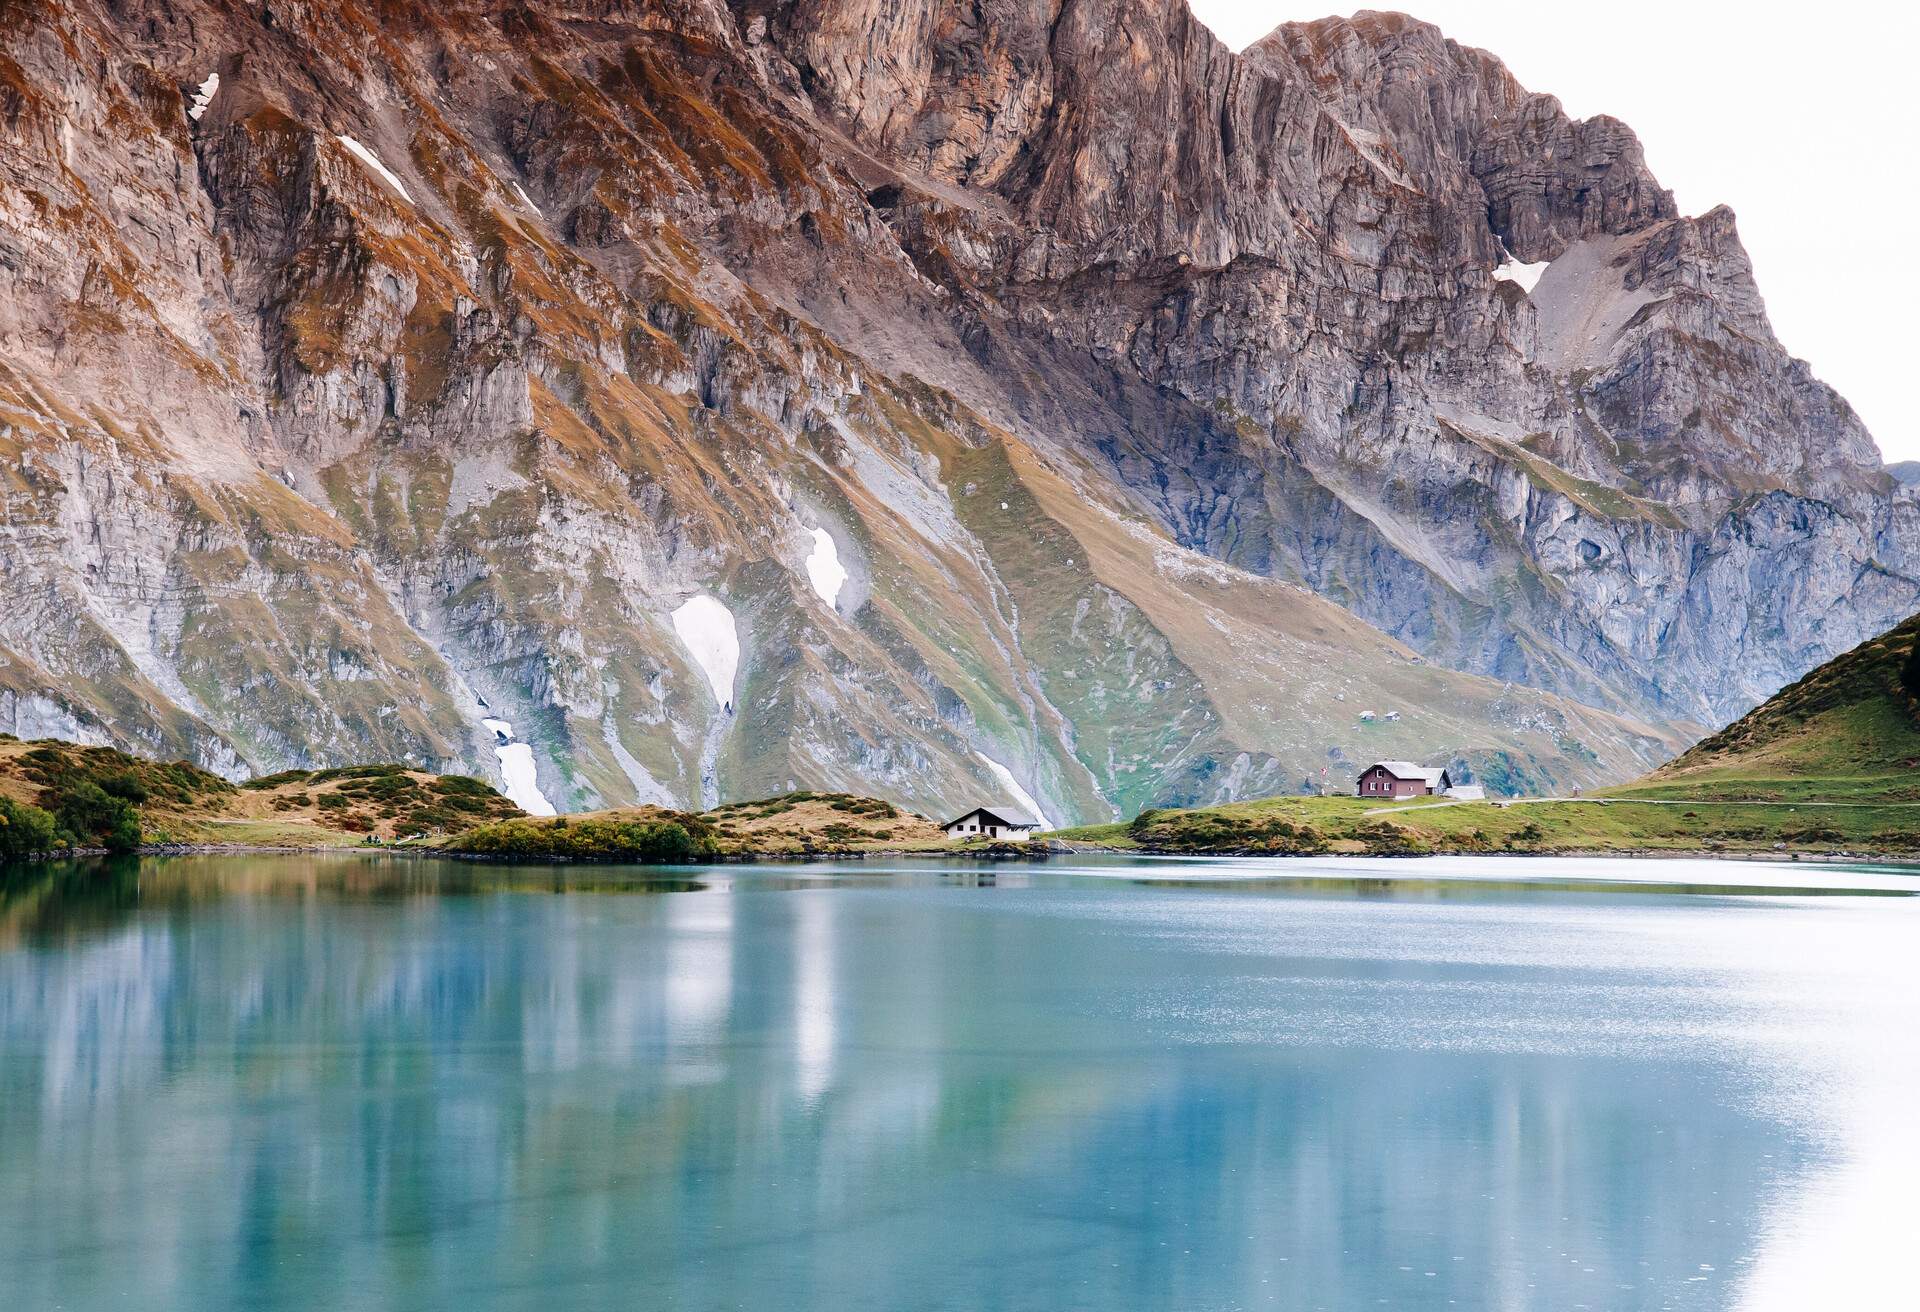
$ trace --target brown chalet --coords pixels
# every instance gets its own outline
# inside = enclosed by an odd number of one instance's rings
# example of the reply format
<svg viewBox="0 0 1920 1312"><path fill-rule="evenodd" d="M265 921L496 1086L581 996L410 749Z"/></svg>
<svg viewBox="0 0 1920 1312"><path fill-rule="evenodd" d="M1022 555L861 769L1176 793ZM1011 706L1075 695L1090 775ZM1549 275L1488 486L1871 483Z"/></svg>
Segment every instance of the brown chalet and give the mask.
<svg viewBox="0 0 1920 1312"><path fill-rule="evenodd" d="M1371 765L1359 777L1355 795L1364 798L1391 799L1448 792L1451 787L1451 778L1445 768L1428 768L1404 761L1381 761Z"/></svg>

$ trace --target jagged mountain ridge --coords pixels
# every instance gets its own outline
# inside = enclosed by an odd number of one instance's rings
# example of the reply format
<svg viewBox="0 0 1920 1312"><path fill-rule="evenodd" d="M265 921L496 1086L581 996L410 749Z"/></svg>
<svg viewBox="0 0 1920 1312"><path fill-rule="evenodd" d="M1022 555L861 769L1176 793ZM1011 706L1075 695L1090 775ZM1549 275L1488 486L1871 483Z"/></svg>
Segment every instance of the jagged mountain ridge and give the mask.
<svg viewBox="0 0 1920 1312"><path fill-rule="evenodd" d="M1905 515L1857 422L1773 344L1727 215L1677 219L1619 124L1571 125L1485 58L1396 17L1285 28L1242 58L1169 3L1039 6L129 3L17 7L5 13L0 445L8 448L0 632L0 728L108 740L236 771L376 758L496 771L482 714L511 719L562 806L758 795L798 784L877 792L925 809L1003 787L994 760L1064 820L1290 788L1365 754L1456 755L1515 780L1556 785L1631 774L1677 747L1687 721L1723 718L1907 593ZM1797 418L1753 461L1755 390L1718 384L1678 328L1683 312L1744 335L1720 352L1759 371ZM740 627L741 670L729 712L669 620L692 595L720 596ZM1663 412L1706 393L1685 452L1651 431L1643 459L1575 411L1621 395ZM1595 311L1618 342L1582 382L1528 357L1579 358L1593 297L1553 293L1570 251L1622 283ZM849 575L829 605L805 565L825 529ZM1504 241L1520 261L1553 260L1534 297L1492 276ZM1296 585L1323 593L1435 657L1512 683L1453 675ZM1441 124L1408 117L1421 78L1451 89ZM1476 211L1461 178L1494 178Z"/></svg>

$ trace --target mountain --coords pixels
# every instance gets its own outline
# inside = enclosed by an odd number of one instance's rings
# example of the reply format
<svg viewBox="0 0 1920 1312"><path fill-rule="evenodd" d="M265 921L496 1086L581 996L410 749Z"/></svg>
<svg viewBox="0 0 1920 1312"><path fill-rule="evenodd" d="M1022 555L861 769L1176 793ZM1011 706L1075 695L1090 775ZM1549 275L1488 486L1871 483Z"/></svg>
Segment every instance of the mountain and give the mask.
<svg viewBox="0 0 1920 1312"><path fill-rule="evenodd" d="M523 806L696 805L805 787L880 795L918 810L1024 791L1056 822L1290 790L1371 756L1449 758L1502 787L1550 790L1636 775L1813 665L1917 608L1914 493L1890 477L1853 413L1774 340L1729 212L1682 218L1619 122L1574 122L1487 56L1397 14L1287 26L1236 56L1174 0L649 3L475 0L447 4L56 0L0 9L0 729L183 756L225 775L380 759L507 780Z"/></svg>

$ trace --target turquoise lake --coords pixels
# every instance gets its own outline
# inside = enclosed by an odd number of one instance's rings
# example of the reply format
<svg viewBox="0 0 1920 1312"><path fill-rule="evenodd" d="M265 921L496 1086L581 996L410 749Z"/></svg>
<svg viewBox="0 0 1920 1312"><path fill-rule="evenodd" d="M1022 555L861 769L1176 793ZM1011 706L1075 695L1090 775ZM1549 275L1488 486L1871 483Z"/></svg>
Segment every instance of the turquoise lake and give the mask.
<svg viewBox="0 0 1920 1312"><path fill-rule="evenodd" d="M1920 1193L1920 872L1788 864L1552 860L911 862L682 869L509 867L348 855L187 857L16 870L0 877L0 1304L10 1309L645 1309L903 1312L919 1309L1790 1309L1914 1307L1911 1247Z"/></svg>

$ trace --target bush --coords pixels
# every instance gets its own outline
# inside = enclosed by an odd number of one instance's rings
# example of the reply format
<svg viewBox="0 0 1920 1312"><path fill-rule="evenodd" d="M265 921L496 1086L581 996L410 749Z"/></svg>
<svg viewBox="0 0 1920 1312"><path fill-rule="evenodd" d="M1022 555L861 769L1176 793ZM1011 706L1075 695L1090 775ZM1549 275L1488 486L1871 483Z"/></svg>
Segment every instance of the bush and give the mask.
<svg viewBox="0 0 1920 1312"><path fill-rule="evenodd" d="M49 851L56 846L56 821L54 816L42 808L0 796L0 861L19 860Z"/></svg>
<svg viewBox="0 0 1920 1312"><path fill-rule="evenodd" d="M102 846L113 852L131 852L140 845L142 836L139 816L133 805L125 799L111 795L98 784L87 779L66 787L54 797L54 814L60 824L81 846Z"/></svg>
<svg viewBox="0 0 1920 1312"><path fill-rule="evenodd" d="M1131 837L1138 839L1144 838L1161 812L1155 808L1146 808L1133 818L1128 827L1128 831Z"/></svg>
<svg viewBox="0 0 1920 1312"><path fill-rule="evenodd" d="M1529 821L1518 830L1514 832L1509 841L1509 846L1517 845L1534 846L1542 842L1546 835L1539 825Z"/></svg>
<svg viewBox="0 0 1920 1312"><path fill-rule="evenodd" d="M311 772L300 770L289 770L274 774L255 778L242 783L240 787L247 790L269 790L286 784L310 779Z"/></svg>
<svg viewBox="0 0 1920 1312"><path fill-rule="evenodd" d="M667 864L689 862L713 856L718 850L705 826L696 824L693 829L678 820L648 820L582 819L570 823L510 820L482 826L449 843L450 851L496 856Z"/></svg>
<svg viewBox="0 0 1920 1312"><path fill-rule="evenodd" d="M149 791L139 778L130 772L123 771L99 777L98 782L102 790L109 795L137 806L149 800Z"/></svg>

